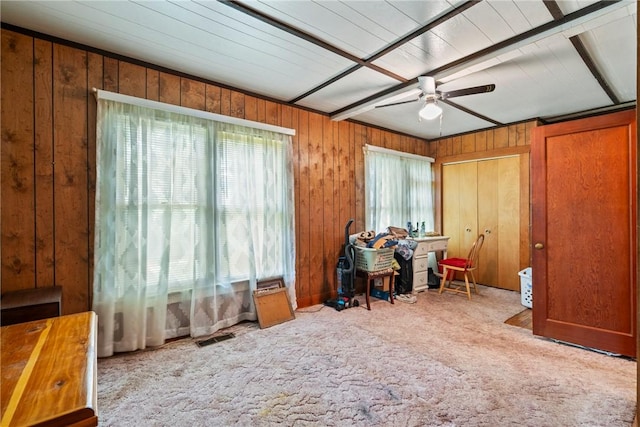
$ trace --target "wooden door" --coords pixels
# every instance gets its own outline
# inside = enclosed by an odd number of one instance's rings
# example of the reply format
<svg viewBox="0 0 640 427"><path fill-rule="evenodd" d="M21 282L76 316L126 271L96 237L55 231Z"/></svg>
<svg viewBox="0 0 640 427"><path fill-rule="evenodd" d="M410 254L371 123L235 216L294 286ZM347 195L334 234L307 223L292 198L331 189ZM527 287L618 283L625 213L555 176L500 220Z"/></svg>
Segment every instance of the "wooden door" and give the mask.
<svg viewBox="0 0 640 427"><path fill-rule="evenodd" d="M533 334L632 357L636 357L636 229L636 127L634 110L613 114L534 128L531 151L532 173L532 226Z"/></svg>
<svg viewBox="0 0 640 427"><path fill-rule="evenodd" d="M520 203L520 160L518 156L512 156L478 162L478 219L479 233L485 234L485 241L480 254L479 282L485 284L507 289L519 291L520 287L518 272L520 259L519 255Z"/></svg>
<svg viewBox="0 0 640 427"><path fill-rule="evenodd" d="M460 256L460 199L459 195L460 181L460 175L457 168L459 164L454 165L447 165L442 168L442 214L443 220L442 231L443 235L450 237L448 244L448 249L447 253L448 257L455 257Z"/></svg>
<svg viewBox="0 0 640 427"><path fill-rule="evenodd" d="M466 257L471 247L477 238L478 234L478 227L477 208L478 204L477 187L477 162L459 163L460 183L459 193L460 203L460 257Z"/></svg>
<svg viewBox="0 0 640 427"><path fill-rule="evenodd" d="M498 193L499 171L497 160L487 160L478 162L478 223L480 228L479 232L485 235L484 243L479 255L479 267L476 275L479 283L490 285L495 285L499 283L498 276L499 253L498 246L499 233L498 232L498 223L499 201Z"/></svg>
<svg viewBox="0 0 640 427"><path fill-rule="evenodd" d="M520 268L520 160L518 156L497 159L498 177L498 206L497 219L498 255L499 259L497 284L501 288L520 291L520 279L518 275ZM492 230L491 235L496 234Z"/></svg>
<svg viewBox="0 0 640 427"><path fill-rule="evenodd" d="M467 162L448 165L443 166L443 234L450 237L447 252L448 257L466 257L471 246L477 236L478 227L477 222L477 167L476 162Z"/></svg>

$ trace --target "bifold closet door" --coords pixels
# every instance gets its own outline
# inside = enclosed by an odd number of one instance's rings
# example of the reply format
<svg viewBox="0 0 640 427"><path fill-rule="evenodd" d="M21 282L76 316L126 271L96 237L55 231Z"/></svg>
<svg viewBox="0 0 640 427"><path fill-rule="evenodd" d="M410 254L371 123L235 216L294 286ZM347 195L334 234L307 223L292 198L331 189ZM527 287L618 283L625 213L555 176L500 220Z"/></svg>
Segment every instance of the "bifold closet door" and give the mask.
<svg viewBox="0 0 640 427"><path fill-rule="evenodd" d="M485 241L479 257L479 267L476 277L479 283L507 289L519 290L519 261L520 255L519 244L520 222L520 160L518 156L513 156L495 159L475 161L445 165L443 169L443 217L443 233L450 237L448 255L453 256L465 257L479 233L485 234Z"/></svg>

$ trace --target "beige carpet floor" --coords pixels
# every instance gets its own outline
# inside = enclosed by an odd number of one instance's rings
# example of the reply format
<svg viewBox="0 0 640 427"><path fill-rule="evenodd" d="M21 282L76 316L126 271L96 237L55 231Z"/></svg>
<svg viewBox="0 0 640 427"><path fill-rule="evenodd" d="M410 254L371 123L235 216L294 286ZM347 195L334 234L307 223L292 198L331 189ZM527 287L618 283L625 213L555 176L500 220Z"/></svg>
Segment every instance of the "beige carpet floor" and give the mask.
<svg viewBox="0 0 640 427"><path fill-rule="evenodd" d="M415 304L374 300L371 312L360 306L340 312L319 305L296 312L296 319L263 330L246 323L233 328L236 338L201 348L191 339L178 340L156 349L98 360L98 405L100 426L510 426L562 427L579 426L631 426L635 412L636 390L636 362L533 337L528 329L505 324L505 320L522 311L518 293L482 286L470 302L462 296L431 291L419 294Z"/></svg>

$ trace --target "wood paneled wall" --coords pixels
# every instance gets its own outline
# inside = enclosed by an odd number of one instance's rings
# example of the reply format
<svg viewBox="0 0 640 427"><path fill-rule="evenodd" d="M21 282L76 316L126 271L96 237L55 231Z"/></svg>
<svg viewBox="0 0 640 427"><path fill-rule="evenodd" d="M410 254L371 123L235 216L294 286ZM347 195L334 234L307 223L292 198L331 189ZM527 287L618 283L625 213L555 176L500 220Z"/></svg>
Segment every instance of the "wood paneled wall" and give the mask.
<svg viewBox="0 0 640 427"><path fill-rule="evenodd" d="M294 145L295 167L297 286L298 306L303 307L322 302L335 291L335 267L344 237L344 228L350 217L356 220L351 230L355 232L364 229L364 158L362 146L370 144L421 155L434 156L427 141L349 122L333 122L326 116L252 96L193 78L171 73L73 45L62 44L3 29L1 35L2 136L1 157L1 292L38 287L61 286L63 291L63 312L67 314L90 309L93 264L95 176L95 136L96 102L90 90L96 88L295 129Z"/></svg>
<svg viewBox="0 0 640 427"><path fill-rule="evenodd" d="M344 237L344 228L350 217L355 219L351 232L364 229L364 144L370 144L440 159L480 158L515 149L528 151L529 133L535 122L517 124L429 142L352 122L332 122L328 116L267 100L204 81L75 45L59 43L4 29L1 34L2 145L1 150L1 277L1 292L54 285L63 287L63 313L68 314L90 309L92 292L95 180L95 137L96 103L90 89L97 88L124 94L295 129L294 146L296 217L296 286L299 306L304 307L324 301L335 291L335 268ZM436 195L440 186L436 172Z"/></svg>
<svg viewBox="0 0 640 427"><path fill-rule="evenodd" d="M530 144L531 130L539 125L537 120L532 120L506 126L498 127L472 133L430 141L430 144L435 145L433 157L442 160L451 161L453 156L469 157L474 158L483 158L491 156L498 156L502 152L507 153L518 147L528 147Z"/></svg>

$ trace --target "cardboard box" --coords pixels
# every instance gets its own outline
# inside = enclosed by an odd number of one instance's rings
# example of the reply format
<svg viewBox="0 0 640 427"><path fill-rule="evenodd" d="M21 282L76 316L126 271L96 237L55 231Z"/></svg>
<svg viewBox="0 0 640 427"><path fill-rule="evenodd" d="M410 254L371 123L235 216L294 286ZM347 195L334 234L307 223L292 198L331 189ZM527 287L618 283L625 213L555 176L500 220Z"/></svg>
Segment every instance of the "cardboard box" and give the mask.
<svg viewBox="0 0 640 427"><path fill-rule="evenodd" d="M390 278L391 277L387 276L386 277L378 278L374 279L374 287L379 290L386 292L388 292L390 287Z"/></svg>
<svg viewBox="0 0 640 427"><path fill-rule="evenodd" d="M376 289L386 292L388 292L390 288L390 277L388 276L384 276L386 277L378 278L374 279L374 283L373 284ZM394 280L396 280L396 276L400 275L396 272L394 272Z"/></svg>

